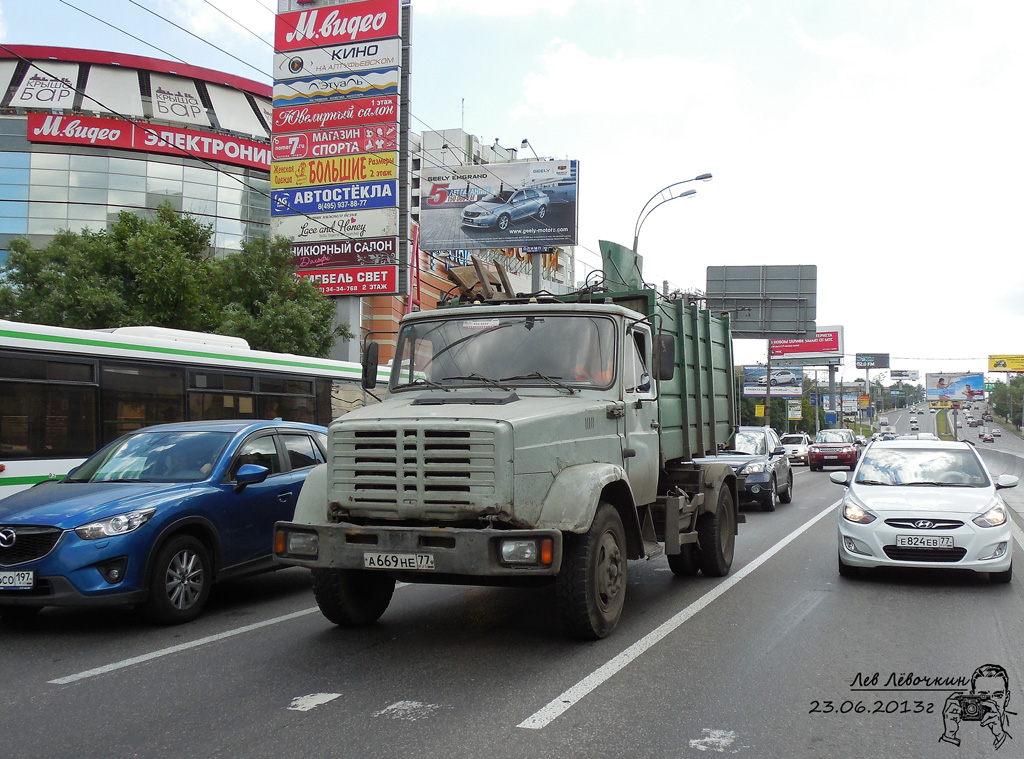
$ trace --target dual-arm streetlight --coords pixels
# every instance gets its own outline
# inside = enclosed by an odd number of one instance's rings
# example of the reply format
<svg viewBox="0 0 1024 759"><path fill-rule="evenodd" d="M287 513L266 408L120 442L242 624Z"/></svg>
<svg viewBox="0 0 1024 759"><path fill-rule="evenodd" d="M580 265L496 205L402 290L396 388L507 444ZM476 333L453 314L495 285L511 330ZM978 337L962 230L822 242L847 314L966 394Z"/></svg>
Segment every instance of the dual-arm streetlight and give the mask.
<svg viewBox="0 0 1024 759"><path fill-rule="evenodd" d="M633 253L637 252L638 238L642 225L651 212L661 205L672 200L697 194L695 189L688 189L677 193L676 188L693 181L709 181L713 178L711 173L704 173L693 178L674 183L660 190L647 201L638 216L635 226L633 245Z"/></svg>

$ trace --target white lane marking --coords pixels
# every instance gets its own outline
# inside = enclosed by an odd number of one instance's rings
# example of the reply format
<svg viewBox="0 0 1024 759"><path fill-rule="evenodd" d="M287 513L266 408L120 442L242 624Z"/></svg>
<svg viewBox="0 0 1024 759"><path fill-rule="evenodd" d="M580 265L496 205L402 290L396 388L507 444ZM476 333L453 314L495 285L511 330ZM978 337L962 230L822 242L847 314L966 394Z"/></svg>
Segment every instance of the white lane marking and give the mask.
<svg viewBox="0 0 1024 759"><path fill-rule="evenodd" d="M725 752L736 740L738 736L734 731L704 728L702 730L703 738L697 739L691 739L689 742L690 747L703 751ZM736 753L735 750L730 753Z"/></svg>
<svg viewBox="0 0 1024 759"><path fill-rule="evenodd" d="M158 658L194 648L272 625L292 620L319 611L318 606L238 628L148 653L67 676L48 681L49 684L55 684L64 685L114 671Z"/></svg>
<svg viewBox="0 0 1024 759"><path fill-rule="evenodd" d="M571 687L518 725L517 727L528 729L542 729L614 675L638 658L644 653L753 572L839 505L837 501L782 539L741 570L726 580Z"/></svg>
<svg viewBox="0 0 1024 759"><path fill-rule="evenodd" d="M390 718L410 721L414 721L428 716L433 712L441 708L440 705L430 704L426 704L421 702L404 700L392 704L379 711L375 712L373 716L378 717L385 716Z"/></svg>
<svg viewBox="0 0 1024 759"><path fill-rule="evenodd" d="M294 698L286 709L305 712L339 698L342 695L338 693L316 693Z"/></svg>

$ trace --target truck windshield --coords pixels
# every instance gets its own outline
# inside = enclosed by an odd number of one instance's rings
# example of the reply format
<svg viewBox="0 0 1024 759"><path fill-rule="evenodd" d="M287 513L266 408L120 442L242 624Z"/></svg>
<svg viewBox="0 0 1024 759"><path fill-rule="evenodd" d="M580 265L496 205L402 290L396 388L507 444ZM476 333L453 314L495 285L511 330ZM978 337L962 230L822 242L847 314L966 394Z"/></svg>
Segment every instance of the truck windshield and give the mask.
<svg viewBox="0 0 1024 759"><path fill-rule="evenodd" d="M390 382L390 390L419 389L429 382L446 388L459 387L531 386L610 387L615 377L616 324L611 318L589 315L553 315L549 313L488 315L482 314L418 321L404 326L399 333L396 356Z"/></svg>

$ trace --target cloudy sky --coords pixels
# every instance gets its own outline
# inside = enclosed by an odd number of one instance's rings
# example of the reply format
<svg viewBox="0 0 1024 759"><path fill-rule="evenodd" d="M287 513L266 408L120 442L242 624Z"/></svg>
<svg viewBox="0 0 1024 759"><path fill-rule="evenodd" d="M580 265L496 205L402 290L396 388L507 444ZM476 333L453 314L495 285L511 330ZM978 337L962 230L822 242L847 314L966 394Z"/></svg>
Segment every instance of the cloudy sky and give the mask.
<svg viewBox="0 0 1024 759"><path fill-rule="evenodd" d="M516 146L526 137L540 155L580 160L579 259L594 266L600 238L630 244L637 216L647 200L664 186L710 171L714 181L690 184L698 194L663 205L644 223L639 244L648 281L704 289L707 265L814 264L818 267L817 324L844 326L846 354L890 353L893 368L926 371L983 371L990 353L1024 353L1024 273L1020 253L1024 181L1022 98L1024 79L1024 2L1005 0L413 0L412 110L414 130L463 128L489 144ZM0 0L0 41L112 50L185 61L270 83L274 0ZM763 341L739 341L736 358L747 363L765 359Z"/></svg>

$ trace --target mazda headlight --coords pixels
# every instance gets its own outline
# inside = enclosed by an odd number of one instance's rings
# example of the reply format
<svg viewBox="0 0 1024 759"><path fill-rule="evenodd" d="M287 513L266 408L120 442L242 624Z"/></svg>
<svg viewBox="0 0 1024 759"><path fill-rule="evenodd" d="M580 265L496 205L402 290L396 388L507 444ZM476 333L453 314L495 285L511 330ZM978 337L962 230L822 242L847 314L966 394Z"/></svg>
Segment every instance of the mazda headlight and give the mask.
<svg viewBox="0 0 1024 759"><path fill-rule="evenodd" d="M86 540L93 540L112 537L132 532L146 523L155 514L156 508L146 508L114 516L78 527L75 531L78 536Z"/></svg>
<svg viewBox="0 0 1024 759"><path fill-rule="evenodd" d="M996 505L981 515L974 518L972 521L979 526L984 528L991 527L1000 526L1006 523L1007 519L1007 514L1005 508L1001 505Z"/></svg>
<svg viewBox="0 0 1024 759"><path fill-rule="evenodd" d="M761 473L765 471L766 466L766 462L762 461L752 461L745 465L740 471L741 474L746 474Z"/></svg>
<svg viewBox="0 0 1024 759"><path fill-rule="evenodd" d="M872 514L855 501L851 499L846 499L843 503L843 517L849 521L861 524L869 524L875 520L876 516Z"/></svg>

